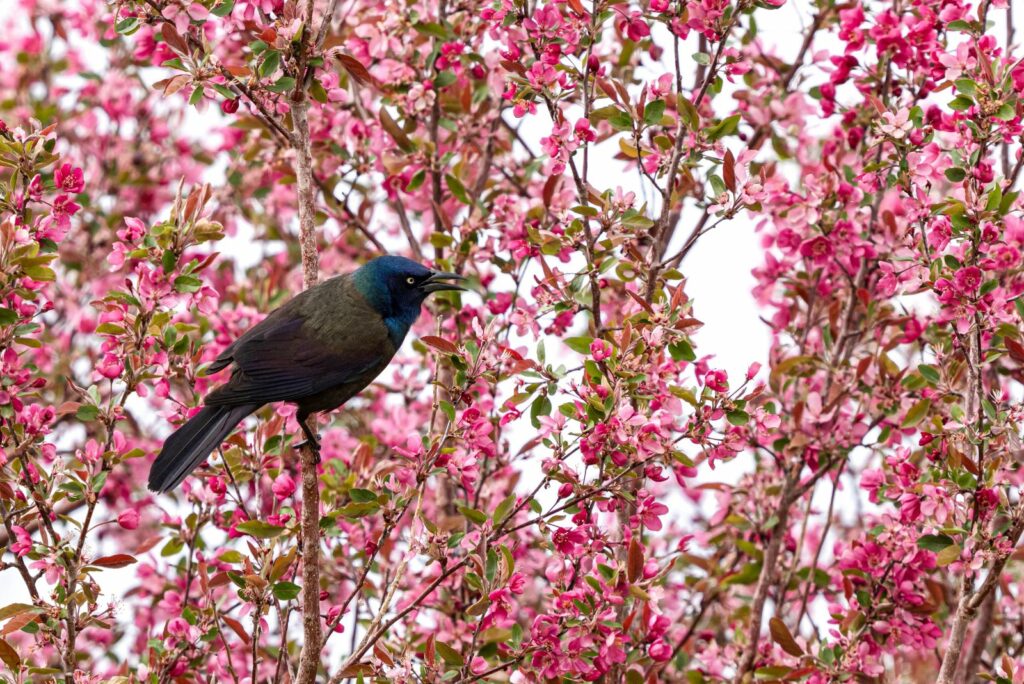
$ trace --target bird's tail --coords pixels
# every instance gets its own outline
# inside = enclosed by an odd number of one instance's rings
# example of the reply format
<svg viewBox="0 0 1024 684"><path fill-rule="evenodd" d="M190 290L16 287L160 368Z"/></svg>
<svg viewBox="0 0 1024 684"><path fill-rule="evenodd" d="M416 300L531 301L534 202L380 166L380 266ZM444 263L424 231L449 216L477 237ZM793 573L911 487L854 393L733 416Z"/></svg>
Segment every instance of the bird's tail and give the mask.
<svg viewBox="0 0 1024 684"><path fill-rule="evenodd" d="M151 491L164 493L176 487L202 462L210 455L243 419L258 408L258 403L236 406L205 406L199 412L167 438L161 451L152 465L148 485Z"/></svg>

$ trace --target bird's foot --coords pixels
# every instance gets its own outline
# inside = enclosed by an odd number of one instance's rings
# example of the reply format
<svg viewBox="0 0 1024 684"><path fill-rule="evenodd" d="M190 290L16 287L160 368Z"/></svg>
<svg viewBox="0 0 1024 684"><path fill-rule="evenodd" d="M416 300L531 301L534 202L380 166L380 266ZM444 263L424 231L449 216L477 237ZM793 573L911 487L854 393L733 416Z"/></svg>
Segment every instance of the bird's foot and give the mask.
<svg viewBox="0 0 1024 684"><path fill-rule="evenodd" d="M314 439L310 440L305 440L293 446L296 450L300 450L306 447L309 447L315 456L315 462L318 466L321 462L321 447L318 439Z"/></svg>

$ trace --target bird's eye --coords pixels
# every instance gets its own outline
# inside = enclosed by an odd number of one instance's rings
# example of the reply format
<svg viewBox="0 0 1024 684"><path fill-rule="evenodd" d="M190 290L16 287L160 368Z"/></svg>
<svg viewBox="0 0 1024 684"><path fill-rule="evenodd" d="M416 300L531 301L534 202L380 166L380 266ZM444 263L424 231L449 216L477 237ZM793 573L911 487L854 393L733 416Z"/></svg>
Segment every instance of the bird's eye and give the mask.
<svg viewBox="0 0 1024 684"><path fill-rule="evenodd" d="M414 277L408 277L406 280L407 284L412 285L414 285L416 281Z"/></svg>

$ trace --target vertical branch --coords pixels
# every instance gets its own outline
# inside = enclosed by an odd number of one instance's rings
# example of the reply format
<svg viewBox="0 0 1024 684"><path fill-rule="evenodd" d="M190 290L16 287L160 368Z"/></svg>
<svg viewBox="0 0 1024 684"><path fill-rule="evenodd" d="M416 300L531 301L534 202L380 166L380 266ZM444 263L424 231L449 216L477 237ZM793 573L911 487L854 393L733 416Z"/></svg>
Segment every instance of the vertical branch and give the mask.
<svg viewBox="0 0 1024 684"><path fill-rule="evenodd" d="M762 569L756 587L747 630L747 643L734 680L737 684L744 681L747 674L753 670L759 643L764 610L773 582L783 539L788 526L790 507L795 500L794 494L802 464L798 462L793 464L787 475L776 511L777 521L774 527L769 530L770 538L764 554Z"/></svg>
<svg viewBox="0 0 1024 684"><path fill-rule="evenodd" d="M300 451L302 499L301 526L303 592L303 646L300 653L297 680L300 684L311 684L315 682L320 663L320 645L322 637L320 621L319 516L320 506L317 467L319 459L311 444L305 444ZM308 289L318 282L318 255L314 222L315 198L308 116L308 100L301 94L292 102L292 116L295 129L292 140L295 153L295 168L298 187L298 206L304 287ZM309 417L309 422L315 422L315 418Z"/></svg>
<svg viewBox="0 0 1024 684"><path fill-rule="evenodd" d="M959 664L962 649L967 635L967 631L977 611L979 599L985 599L980 590L973 591L974 573L966 567L961 578L956 611L936 684L953 684ZM982 387L981 382L981 348L979 322L975 316L974 329L966 335L967 386L965 392L967 398L965 423L970 426L978 426L981 416ZM994 567L989 573L998 572Z"/></svg>
<svg viewBox="0 0 1024 684"><path fill-rule="evenodd" d="M978 623L975 629L965 658L961 661L956 680L965 682L974 680L981 664L982 657L989 639L994 616L995 592L993 591L987 595L981 605Z"/></svg>

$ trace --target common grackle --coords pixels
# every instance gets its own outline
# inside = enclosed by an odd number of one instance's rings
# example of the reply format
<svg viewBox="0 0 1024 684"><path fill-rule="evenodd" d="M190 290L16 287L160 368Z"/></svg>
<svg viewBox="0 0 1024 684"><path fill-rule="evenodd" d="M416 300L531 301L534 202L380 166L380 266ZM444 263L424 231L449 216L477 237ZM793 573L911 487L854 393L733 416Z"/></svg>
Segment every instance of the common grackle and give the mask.
<svg viewBox="0 0 1024 684"><path fill-rule="evenodd" d="M389 364L421 310L422 303L431 292L465 289L451 281L464 279L458 274L434 271L404 257L384 256L373 259L352 273L331 278L298 294L240 337L217 357L207 372L216 372L233 365L231 379L207 395L202 409L168 438L150 470L149 489L158 492L169 492L210 455L244 418L269 402L287 401L298 405L297 418L310 445L319 450L318 441L306 425L308 415L337 408L368 385Z"/></svg>

